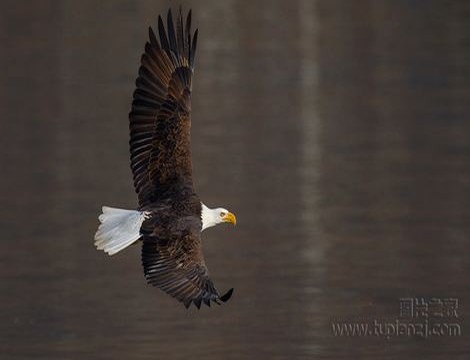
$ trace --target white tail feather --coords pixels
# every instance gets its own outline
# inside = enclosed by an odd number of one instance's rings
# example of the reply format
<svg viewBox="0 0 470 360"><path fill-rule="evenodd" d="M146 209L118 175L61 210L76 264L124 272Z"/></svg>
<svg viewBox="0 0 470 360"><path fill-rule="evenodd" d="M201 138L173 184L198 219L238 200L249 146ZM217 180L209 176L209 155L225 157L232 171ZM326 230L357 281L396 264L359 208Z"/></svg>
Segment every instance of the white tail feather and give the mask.
<svg viewBox="0 0 470 360"><path fill-rule="evenodd" d="M100 225L95 235L95 245L98 250L102 250L110 255L113 255L129 246L140 238L140 228L148 213L132 210L126 210L102 206L102 213L99 217Z"/></svg>

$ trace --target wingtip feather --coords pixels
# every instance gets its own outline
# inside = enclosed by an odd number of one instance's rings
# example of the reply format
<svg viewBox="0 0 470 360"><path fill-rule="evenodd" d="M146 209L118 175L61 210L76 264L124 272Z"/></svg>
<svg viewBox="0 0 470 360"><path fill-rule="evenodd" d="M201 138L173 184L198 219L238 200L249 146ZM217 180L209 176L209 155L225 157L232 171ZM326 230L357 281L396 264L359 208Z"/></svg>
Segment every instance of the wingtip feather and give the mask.
<svg viewBox="0 0 470 360"><path fill-rule="evenodd" d="M158 41L152 27L149 27L148 29L150 42L152 46L156 47L157 49L159 46Z"/></svg>

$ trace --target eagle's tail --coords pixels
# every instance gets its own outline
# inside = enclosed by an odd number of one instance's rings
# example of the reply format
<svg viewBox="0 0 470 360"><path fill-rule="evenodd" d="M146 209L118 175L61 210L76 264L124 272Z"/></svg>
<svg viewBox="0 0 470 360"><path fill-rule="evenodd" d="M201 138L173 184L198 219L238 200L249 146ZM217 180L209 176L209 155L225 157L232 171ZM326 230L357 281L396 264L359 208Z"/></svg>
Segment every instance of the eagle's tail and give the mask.
<svg viewBox="0 0 470 360"><path fill-rule="evenodd" d="M94 243L98 250L102 250L108 254L113 255L129 246L135 242L141 237L140 230L142 224L146 217L146 213L140 211L119 209L103 206L102 209L102 213L99 217L100 225L94 237L96 243Z"/></svg>

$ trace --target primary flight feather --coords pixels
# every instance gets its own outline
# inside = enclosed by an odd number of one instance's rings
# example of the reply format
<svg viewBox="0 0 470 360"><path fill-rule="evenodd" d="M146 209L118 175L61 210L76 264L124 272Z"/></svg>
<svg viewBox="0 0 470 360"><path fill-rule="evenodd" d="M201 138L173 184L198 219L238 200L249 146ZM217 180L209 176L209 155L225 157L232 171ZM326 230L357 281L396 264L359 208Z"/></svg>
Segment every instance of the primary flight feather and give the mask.
<svg viewBox="0 0 470 360"><path fill-rule="evenodd" d="M149 27L149 40L145 46L129 116L131 165L135 189L138 195L139 210L127 210L104 207L99 219L101 223L95 235L95 246L112 256L137 241L142 241L142 261L145 277L149 283L165 291L188 307L193 303L199 308L202 303L210 306L211 302L225 302L232 296L233 288L221 296L210 279L202 252L201 231L221 223L236 223L235 215L223 208L211 209L201 202L195 191L192 176L192 165L190 144L192 79L197 45L198 31L191 33L191 10L184 23L181 8L174 24L171 8L167 14L166 29L162 17L158 17L158 39L153 29Z"/></svg>

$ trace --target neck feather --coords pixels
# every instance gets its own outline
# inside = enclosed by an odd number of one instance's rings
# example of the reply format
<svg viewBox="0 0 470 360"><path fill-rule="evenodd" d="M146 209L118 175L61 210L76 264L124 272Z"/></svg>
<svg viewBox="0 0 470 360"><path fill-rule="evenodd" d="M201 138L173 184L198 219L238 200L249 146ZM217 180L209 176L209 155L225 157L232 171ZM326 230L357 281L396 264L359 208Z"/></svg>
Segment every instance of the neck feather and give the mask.
<svg viewBox="0 0 470 360"><path fill-rule="evenodd" d="M205 204L201 203L201 207L202 209L201 213L202 227L202 231L217 224L217 219L216 212L212 209L208 208Z"/></svg>

